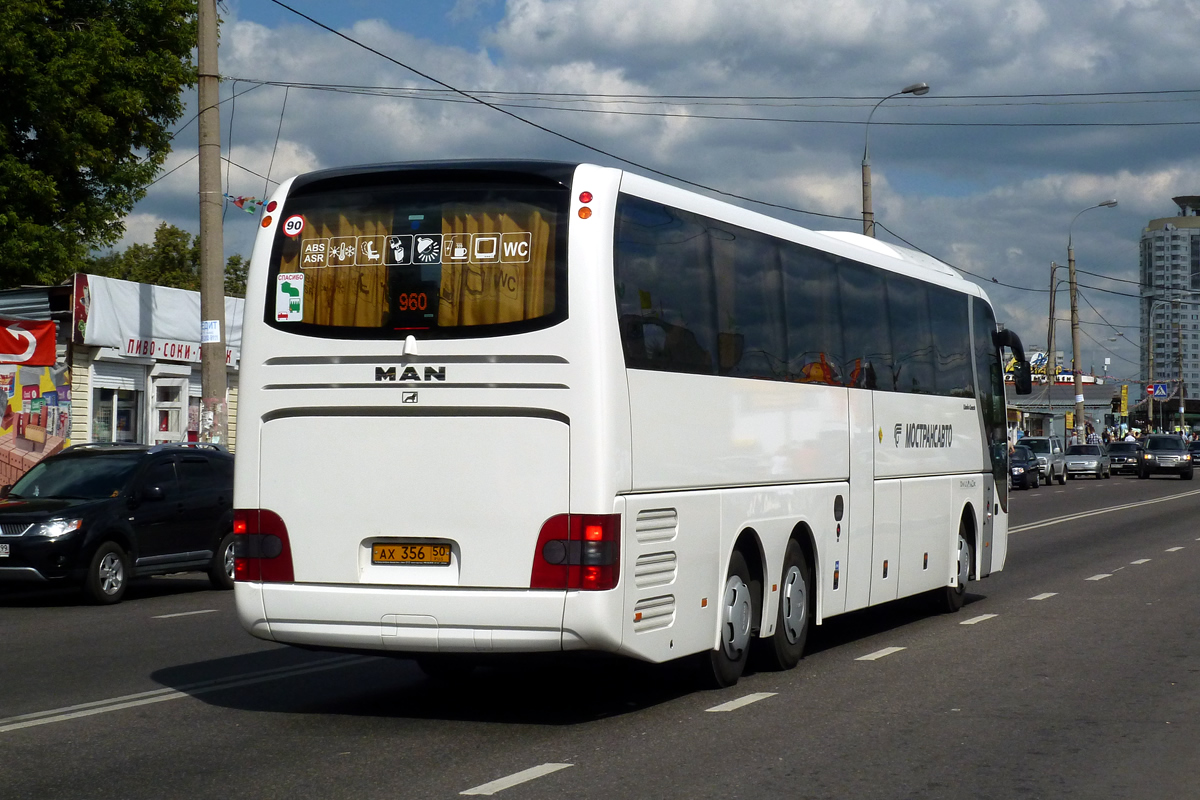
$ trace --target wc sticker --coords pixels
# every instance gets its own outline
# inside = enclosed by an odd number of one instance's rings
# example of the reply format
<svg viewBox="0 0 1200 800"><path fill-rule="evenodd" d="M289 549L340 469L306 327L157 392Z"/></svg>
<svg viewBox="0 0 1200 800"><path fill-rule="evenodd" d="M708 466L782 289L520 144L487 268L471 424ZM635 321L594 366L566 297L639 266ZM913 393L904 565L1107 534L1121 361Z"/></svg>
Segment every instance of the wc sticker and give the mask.
<svg viewBox="0 0 1200 800"><path fill-rule="evenodd" d="M276 320L280 322L298 322L303 320L304 278L304 273L281 273L277 277L276 310Z"/></svg>

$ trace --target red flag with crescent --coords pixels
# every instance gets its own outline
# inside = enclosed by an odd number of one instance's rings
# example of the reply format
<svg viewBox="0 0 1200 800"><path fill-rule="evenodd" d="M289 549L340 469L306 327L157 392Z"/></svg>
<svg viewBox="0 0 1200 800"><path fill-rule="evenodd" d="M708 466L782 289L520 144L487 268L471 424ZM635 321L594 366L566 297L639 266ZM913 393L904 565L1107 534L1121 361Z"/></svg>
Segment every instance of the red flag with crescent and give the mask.
<svg viewBox="0 0 1200 800"><path fill-rule="evenodd" d="M55 325L53 321L10 320L0 319L0 364L17 364L25 366L54 366L56 359L56 340Z"/></svg>

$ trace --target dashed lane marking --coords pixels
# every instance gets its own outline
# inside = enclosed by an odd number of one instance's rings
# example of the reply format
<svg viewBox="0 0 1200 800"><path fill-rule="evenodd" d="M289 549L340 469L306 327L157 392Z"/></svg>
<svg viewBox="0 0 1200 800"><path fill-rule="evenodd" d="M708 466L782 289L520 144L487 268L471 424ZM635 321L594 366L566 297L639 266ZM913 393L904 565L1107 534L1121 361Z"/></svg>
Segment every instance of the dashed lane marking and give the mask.
<svg viewBox="0 0 1200 800"><path fill-rule="evenodd" d="M512 787L553 773L572 766L570 763L545 763L538 766L530 768L470 789L460 792L461 795L482 795L489 796Z"/></svg>
<svg viewBox="0 0 1200 800"><path fill-rule="evenodd" d="M1110 574L1098 574L1085 579L1091 581L1098 581L1113 576Z"/></svg>
<svg viewBox="0 0 1200 800"><path fill-rule="evenodd" d="M1165 552L1175 552L1183 549L1185 548L1181 546L1177 546L1177 547L1168 548Z"/></svg>
<svg viewBox="0 0 1200 800"><path fill-rule="evenodd" d="M959 625L974 625L993 618L997 616L996 614L985 614L960 622Z"/></svg>
<svg viewBox="0 0 1200 800"><path fill-rule="evenodd" d="M855 659L861 661L872 661L880 659L906 649L903 647L888 647Z"/></svg>
<svg viewBox="0 0 1200 800"><path fill-rule="evenodd" d="M776 695L776 693L768 692L759 692L750 694L722 704L706 709L707 712L725 712L732 711L750 704Z"/></svg>
<svg viewBox="0 0 1200 800"><path fill-rule="evenodd" d="M1147 563L1152 560L1148 558L1143 558L1130 562L1131 565L1139 565Z"/></svg>
<svg viewBox="0 0 1200 800"><path fill-rule="evenodd" d="M316 664L281 667L190 684L174 689L165 688L49 710L0 719L0 733L37 726L139 706L172 700L306 674L330 670L368 661L368 656L342 656L326 659Z"/></svg>
<svg viewBox="0 0 1200 800"><path fill-rule="evenodd" d="M1053 592L1046 592L1034 596L1028 599L1032 601L1038 601L1045 600L1057 595L1057 593Z"/></svg>
<svg viewBox="0 0 1200 800"><path fill-rule="evenodd" d="M211 613L215 613L218 609L204 609L206 610L201 610L160 615L151 617L153 619L165 619L197 615Z"/></svg>
<svg viewBox="0 0 1200 800"><path fill-rule="evenodd" d="M1200 490L1193 490L1178 494L1088 511L1045 520L1039 522L1031 523L1010 528L1009 534L1027 531L1097 515L1153 504L1190 497L1200 494Z"/></svg>

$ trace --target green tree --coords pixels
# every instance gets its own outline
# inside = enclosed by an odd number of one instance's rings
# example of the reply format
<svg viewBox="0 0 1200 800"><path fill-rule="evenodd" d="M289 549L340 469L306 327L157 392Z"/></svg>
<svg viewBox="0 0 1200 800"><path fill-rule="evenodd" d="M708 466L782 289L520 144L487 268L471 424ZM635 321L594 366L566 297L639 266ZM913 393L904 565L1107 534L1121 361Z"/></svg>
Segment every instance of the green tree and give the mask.
<svg viewBox="0 0 1200 800"><path fill-rule="evenodd" d="M184 112L180 92L196 80L191 54L196 41L196 0L5 0L0 6L0 188L0 289L25 283L55 284L83 265L90 249L113 245L124 232L123 220L154 178L170 150L170 127Z"/></svg>
<svg viewBox="0 0 1200 800"><path fill-rule="evenodd" d="M84 271L103 276L144 283L200 291L199 237L193 237L186 231L164 222L156 229L153 244L133 244L122 252L113 252L90 258L85 262ZM244 297L248 262L240 253L228 257L225 272L225 294L231 296Z"/></svg>
<svg viewBox="0 0 1200 800"><path fill-rule="evenodd" d="M227 259L224 276L224 291L227 296L240 297L245 297L249 264L249 261L239 254L234 254Z"/></svg>

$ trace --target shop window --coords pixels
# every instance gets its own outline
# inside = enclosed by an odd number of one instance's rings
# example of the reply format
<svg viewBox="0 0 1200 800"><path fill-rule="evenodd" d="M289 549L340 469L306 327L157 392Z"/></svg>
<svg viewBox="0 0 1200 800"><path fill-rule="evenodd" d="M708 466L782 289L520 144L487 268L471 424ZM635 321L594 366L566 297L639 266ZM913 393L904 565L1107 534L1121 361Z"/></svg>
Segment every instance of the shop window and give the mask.
<svg viewBox="0 0 1200 800"><path fill-rule="evenodd" d="M92 442L122 442L131 443L138 442L141 418L142 392L132 390L97 388L92 391Z"/></svg>

